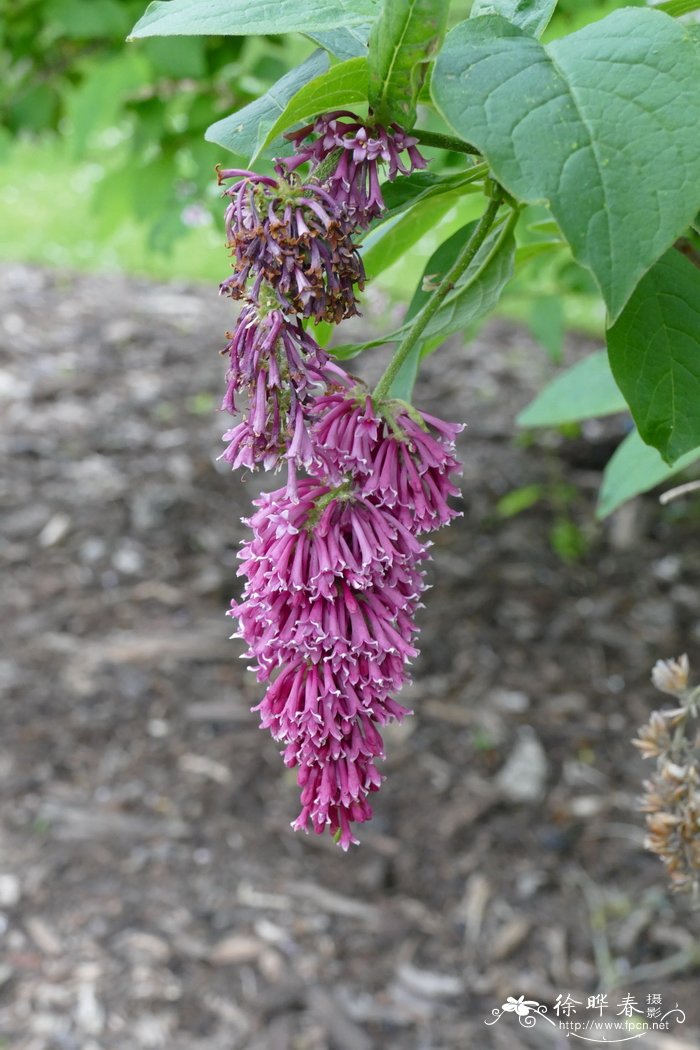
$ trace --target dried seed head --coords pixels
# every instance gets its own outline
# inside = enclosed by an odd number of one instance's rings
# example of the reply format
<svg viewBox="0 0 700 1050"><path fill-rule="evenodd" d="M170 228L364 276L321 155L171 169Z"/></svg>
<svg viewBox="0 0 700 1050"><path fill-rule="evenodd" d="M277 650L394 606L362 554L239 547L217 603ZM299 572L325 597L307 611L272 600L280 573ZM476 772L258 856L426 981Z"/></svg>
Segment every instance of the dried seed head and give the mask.
<svg viewBox="0 0 700 1050"><path fill-rule="evenodd" d="M652 678L654 685L662 691L681 698L681 706L675 709L653 712L647 724L641 727L637 738L633 741L644 757L658 759L653 777L644 783L644 793L638 808L646 814L647 835L644 846L663 860L673 889L700 894L700 736L694 729L691 734L689 722L697 716L697 694L687 690L689 663L685 654L677 660L659 660L653 669Z"/></svg>
<svg viewBox="0 0 700 1050"><path fill-rule="evenodd" d="M687 686L689 670L689 661L687 655L683 654L678 659L658 660L652 670L651 678L654 685L661 692L677 696L681 695Z"/></svg>

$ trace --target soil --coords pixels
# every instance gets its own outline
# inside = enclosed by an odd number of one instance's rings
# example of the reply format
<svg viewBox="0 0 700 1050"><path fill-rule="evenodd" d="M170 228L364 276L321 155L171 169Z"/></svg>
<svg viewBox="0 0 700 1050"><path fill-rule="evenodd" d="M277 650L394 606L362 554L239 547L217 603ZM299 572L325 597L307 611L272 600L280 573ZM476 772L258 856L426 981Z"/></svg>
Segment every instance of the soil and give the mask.
<svg viewBox="0 0 700 1050"><path fill-rule="evenodd" d="M456 342L429 360L416 393L418 405L469 425L462 435L464 516L436 537L415 682L408 699L416 716L387 734L386 779L360 847L345 854L328 839L294 834L297 786L250 710L259 695L224 613L238 586L235 554L252 494L273 479L240 479L216 462L225 421L217 412L224 366L217 352L232 314L213 289L4 266L0 283L0 391L7 466L2 483L4 580L0 784L0 1045L15 1050L373 1050L475 1050L571 1046L576 1040L543 1019L530 1028L512 1011L484 1026L509 995L548 1005L570 994L584 1017L589 995L607 993L611 1018L627 993L644 1009L651 993L686 1012L685 1024L638 1040L648 1050L690 1050L700 1039L698 914L668 890L660 861L643 850L643 820L635 806L647 769L629 739L659 700L648 680L654 660L700 647L697 504L681 500L664 509L649 494L601 525L593 517L601 466L625 428L623 419L590 426L577 437L519 435L513 419L552 368L523 331L495 321L466 350ZM501 497L527 485L536 503L509 517ZM363 325L387 324L377 299ZM573 361L588 346L572 342L566 356Z"/></svg>

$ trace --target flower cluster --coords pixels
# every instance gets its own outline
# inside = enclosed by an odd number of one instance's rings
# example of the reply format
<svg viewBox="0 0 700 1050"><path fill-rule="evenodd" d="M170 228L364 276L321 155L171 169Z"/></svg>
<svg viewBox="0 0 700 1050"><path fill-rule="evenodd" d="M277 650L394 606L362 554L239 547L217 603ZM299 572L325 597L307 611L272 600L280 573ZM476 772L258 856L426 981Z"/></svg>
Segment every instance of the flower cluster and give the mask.
<svg viewBox="0 0 700 1050"><path fill-rule="evenodd" d="M354 287L364 288L364 268L353 238L355 227L339 204L327 190L314 183L301 183L297 178L271 178L238 169L219 170L219 181L237 180L223 192L230 200L226 213L226 229L233 260L233 275L221 284L221 292L237 299L251 295L255 300L264 286L272 288L282 310L289 314L336 323L357 313Z"/></svg>
<svg viewBox="0 0 700 1050"><path fill-rule="evenodd" d="M255 500L256 511L247 522L253 534L240 551L243 595L230 605L254 671L267 689L258 707L262 726L284 745L284 762L297 770L302 809L292 827L331 832L344 849L356 840L351 827L372 817L369 797L383 780L376 763L383 755L381 726L408 713L393 697L409 678L408 667L417 654L415 617L424 587L425 535L456 515L447 500L456 494L454 443L459 428L419 412L402 402L373 398L368 389L333 363L305 328L306 319L337 322L357 312L356 289L364 286L364 273L354 236L383 209L378 167L385 164L389 178L425 165L414 140L399 128L366 127L349 113L334 113L295 134L296 156L277 161L275 178L237 169L219 171L220 183L227 183L226 229L234 270L220 290L245 303L224 352L230 359L223 409L236 414L243 398L243 417L226 433L224 458L235 467L274 469L287 464L287 485Z"/></svg>
<svg viewBox="0 0 700 1050"><path fill-rule="evenodd" d="M379 164L386 165L389 180L393 180L398 173L407 174L425 167L426 163L417 148L417 139L408 134L396 123L387 128L379 126L368 127L360 122L354 114L343 110L320 116L315 122L287 136L295 145L295 155L280 162L288 172L310 162L312 169L322 165L333 152L339 151L338 163L328 178L328 186L338 204L363 227L385 209L380 187Z"/></svg>
<svg viewBox="0 0 700 1050"><path fill-rule="evenodd" d="M700 891L700 736L694 723L700 713L700 689L688 688L689 663L686 655L676 660L657 661L652 672L652 680L657 689L675 697L678 702L678 707L654 711L633 742L645 758L655 758L657 762L655 773L644 785L645 791L639 807L646 813L647 834L644 846L663 860L673 889L691 892L696 898Z"/></svg>
<svg viewBox="0 0 700 1050"><path fill-rule="evenodd" d="M329 360L327 355L304 329L300 319L287 316L274 306L267 311L259 305L248 304L240 312L237 325L222 353L229 355L230 365L222 408L233 414L237 412L236 395L242 392L248 401L248 412L238 424L223 435L229 444L222 457L235 468L244 467L253 470L260 464L266 469L279 466L282 459L287 458L291 469L309 466L314 455L308 433L310 407L314 392L324 389L335 372L339 380L344 376Z"/></svg>
<svg viewBox="0 0 700 1050"><path fill-rule="evenodd" d="M425 532L448 523L454 515L446 500L459 492L451 477L460 467L453 454L456 436L461 428L426 413L420 414L401 402L385 402L381 415L376 411L368 394L359 391L353 396L343 392L326 395L315 402L320 417L314 428L314 436L329 475L338 477L349 471L353 475L360 494L380 506L390 509L405 527Z"/></svg>
<svg viewBox="0 0 700 1050"><path fill-rule="evenodd" d="M247 580L243 600L231 606L261 681L269 681L277 671L259 707L262 725L285 744L284 763L299 767L302 808L294 827L312 826L319 834L329 827L345 849L353 840L350 823L368 820L373 814L366 797L382 782L374 761L384 753L378 726L407 713L390 696L406 681L405 663L417 654L411 640L416 632L413 618L423 587L418 567L426 548L398 521L355 494L330 488L313 478L300 482L298 503L293 504L282 490L257 500L258 510L249 522L254 537L243 547L241 573Z"/></svg>
<svg viewBox="0 0 700 1050"><path fill-rule="evenodd" d="M285 763L298 767L303 806L294 827L310 825L318 833L329 827L345 849L354 840L350 823L367 821L373 813L366 797L378 787L381 779L373 760L384 755L379 727L407 712L391 698L408 679L407 665L417 656L415 616L424 586L421 564L428 554L423 534L451 519L457 513L446 505L445 496L457 491L451 477L458 465L453 455L455 428L443 424L432 434L423 416L421 426L402 412L390 425L376 414L369 394L353 390L319 399L319 414L310 431L315 453L315 474L295 486L295 500L283 488L261 498L249 523L254 537L242 547L240 574L246 579L242 602L232 602L231 614L239 620L238 636L245 640L259 680L270 684L259 708L262 724L286 744ZM397 484L397 471L382 471L376 485L373 462L391 462L395 445L401 444L401 461L412 464L408 478L416 478L416 513L412 515L403 481ZM332 417L362 413L366 426L358 422L354 443L347 427L341 428L352 454L349 460ZM400 422L412 424L407 433L399 430ZM421 441L414 440L413 427L420 431Z"/></svg>

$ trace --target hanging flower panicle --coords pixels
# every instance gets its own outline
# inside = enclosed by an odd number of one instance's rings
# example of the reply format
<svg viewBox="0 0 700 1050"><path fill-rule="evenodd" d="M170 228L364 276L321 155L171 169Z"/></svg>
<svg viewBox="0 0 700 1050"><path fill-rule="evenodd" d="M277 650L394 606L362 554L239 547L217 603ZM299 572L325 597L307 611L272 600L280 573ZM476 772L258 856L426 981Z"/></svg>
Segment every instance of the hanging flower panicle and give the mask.
<svg viewBox="0 0 700 1050"><path fill-rule="evenodd" d="M312 172L337 150L341 150L337 165L332 173L327 176L326 184L334 199L358 225L365 226L386 209L380 187L380 168L385 167L388 181L393 181L399 173L405 175L426 167L426 162L417 147L418 140L396 124L386 127L364 123L351 111L339 110L321 116L305 127L286 136L295 146L295 156L280 159L277 170L294 171L305 163L310 163Z"/></svg>
<svg viewBox="0 0 700 1050"><path fill-rule="evenodd" d="M293 134L296 155L276 162L277 178L233 168L219 171L219 183L227 183L226 230L234 268L220 291L245 303L225 351L231 360L222 408L236 414L240 395L245 404L241 420L223 436L228 443L223 458L240 468L288 466L287 485L254 501L256 510L248 522L252 534L240 551L243 595L230 604L254 671L267 688L257 708L261 723L283 746L284 762L297 770L302 806L293 828L330 831L344 849L356 841L352 828L373 816L369 798L383 780L375 762L384 756L380 727L409 713L393 697L409 679L410 664L417 655L415 618L424 588L425 534L456 516L447 499L456 494L454 444L459 429L397 401L374 402L367 389L332 362L304 327L304 319L337 322L358 312L354 289L364 287L364 271L353 235L385 208L378 182L382 166L388 178L426 166L413 138L396 125L386 128L364 125L352 113L338 111ZM311 174L301 178L296 169L309 162ZM325 162L340 150L334 172Z"/></svg>

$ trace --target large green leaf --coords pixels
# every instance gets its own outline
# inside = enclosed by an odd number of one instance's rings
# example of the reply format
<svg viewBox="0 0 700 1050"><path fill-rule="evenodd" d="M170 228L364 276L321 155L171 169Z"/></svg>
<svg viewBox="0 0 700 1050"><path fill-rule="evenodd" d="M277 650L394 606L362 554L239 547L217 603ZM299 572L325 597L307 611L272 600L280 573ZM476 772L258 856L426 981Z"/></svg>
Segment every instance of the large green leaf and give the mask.
<svg viewBox="0 0 700 1050"><path fill-rule="evenodd" d="M447 24L449 0L383 0L379 16L374 24L370 37L369 70L369 94L371 106L378 121L385 124L397 121L409 129L415 122L417 100L430 62L442 43Z"/></svg>
<svg viewBox="0 0 700 1050"><path fill-rule="evenodd" d="M461 228L443 242L429 258L417 287L409 304L405 317L405 323L409 322L422 308L430 298L431 290L447 272L454 263L461 249L474 232L477 222L472 221ZM434 349L436 340L430 340L426 345L420 340L403 363L391 387L390 395L410 402L417 376L421 358L427 349L429 353ZM443 340L437 337L437 345L441 344Z"/></svg>
<svg viewBox="0 0 700 1050"><path fill-rule="evenodd" d="M408 210L385 223L367 236L364 241L362 252L363 261L367 275L371 279L377 276L398 260L425 234L436 226L440 219L460 201L461 193L458 189L452 189L446 192L435 194L426 194Z"/></svg>
<svg viewBox="0 0 700 1050"><path fill-rule="evenodd" d="M628 500L660 484L700 459L700 448L690 451L671 466L665 463L657 450L645 444L635 429L628 435L615 452L606 466L598 500L597 517L604 518Z"/></svg>
<svg viewBox="0 0 700 1050"><path fill-rule="evenodd" d="M442 305L425 329L424 338L439 337L443 340L460 331L488 312L496 305L503 289L513 273L515 250L514 230L515 214L500 221L491 231L453 290L446 297Z"/></svg>
<svg viewBox="0 0 700 1050"><path fill-rule="evenodd" d="M475 0L470 13L472 17L495 14L500 15L524 31L535 37L540 37L546 28L557 5L557 0Z"/></svg>
<svg viewBox="0 0 700 1050"><path fill-rule="evenodd" d="M370 227L372 230L419 201L457 189L461 190L461 194L481 192L480 183L486 173L487 165L475 165L470 169L449 175L441 175L428 171L418 171L390 182L383 183L381 189L386 208Z"/></svg>
<svg viewBox="0 0 700 1050"><path fill-rule="evenodd" d="M545 202L554 214L578 261L593 270L614 321L640 279L689 224L700 205L700 50L685 28L667 16L648 9L627 8L545 47L500 17L490 16L464 21L449 34L436 63L431 82L434 100L452 128L486 155L499 182L516 197L529 202Z"/></svg>
<svg viewBox="0 0 700 1050"><path fill-rule="evenodd" d="M512 231L513 223L506 219L492 231L454 289L426 328L421 338L403 364L391 388L392 396L410 400L421 360L437 349L449 335L462 331L482 318L493 309L513 271L514 243ZM409 305L402 331L409 329L412 320L429 301L432 290L447 274L475 230L478 223L473 221L460 228L435 251L428 261L421 279Z"/></svg>
<svg viewBox="0 0 700 1050"><path fill-rule="evenodd" d="M297 124L323 112L329 112L353 104L367 101L367 58L356 57L338 64L309 82L293 95L265 136L265 143L272 141L276 136Z"/></svg>
<svg viewBox="0 0 700 1050"><path fill-rule="evenodd" d="M205 140L214 142L252 162L264 146L268 133L291 98L307 83L327 70L330 62L325 51L317 50L300 65L286 74L262 96L232 115L215 122L206 131Z"/></svg>
<svg viewBox="0 0 700 1050"><path fill-rule="evenodd" d="M367 53L367 43L371 26L367 25L361 25L356 27L343 28L327 31L319 31L307 32L306 35L325 49L340 59L344 60L355 57L364 57Z"/></svg>
<svg viewBox="0 0 700 1050"><path fill-rule="evenodd" d="M595 352L562 373L549 383L518 416L516 421L521 426L531 427L554 426L612 414L627 410L627 404L612 375L605 350Z"/></svg>
<svg viewBox="0 0 700 1050"><path fill-rule="evenodd" d="M658 449L665 460L670 463L689 450L700 445L700 271L678 251L670 250L643 278L617 322L607 333L608 350L613 373L629 404L640 434L644 441Z"/></svg>
<svg viewBox="0 0 700 1050"><path fill-rule="evenodd" d="M361 25L373 19L377 12L375 0L154 0L132 30L129 39L163 35L233 35L238 36L281 33L297 31L302 32L325 31L338 28Z"/></svg>

